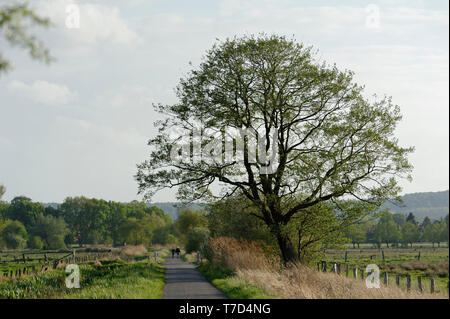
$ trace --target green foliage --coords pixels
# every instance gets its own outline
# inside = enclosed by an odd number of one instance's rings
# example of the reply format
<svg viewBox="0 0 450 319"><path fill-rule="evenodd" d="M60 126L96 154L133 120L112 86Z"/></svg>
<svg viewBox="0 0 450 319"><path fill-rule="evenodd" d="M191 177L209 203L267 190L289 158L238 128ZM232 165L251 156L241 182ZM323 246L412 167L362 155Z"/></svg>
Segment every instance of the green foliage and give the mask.
<svg viewBox="0 0 450 319"><path fill-rule="evenodd" d="M407 217L406 220L406 222L408 222L412 223L416 225L418 225L418 222L417 222L415 217L413 213L410 212Z"/></svg>
<svg viewBox="0 0 450 319"><path fill-rule="evenodd" d="M4 185L0 185L0 202L2 198L6 191L6 187Z"/></svg>
<svg viewBox="0 0 450 319"><path fill-rule="evenodd" d="M72 198L68 197L60 208L65 219L78 243L82 245L96 239L104 234L106 223L106 217L109 212L109 207L106 201L95 199L88 199L84 197L78 197Z"/></svg>
<svg viewBox="0 0 450 319"><path fill-rule="evenodd" d="M210 237L210 233L208 229L203 227L195 227L189 231L187 235L186 252L190 253L194 251L198 251L202 250L202 248L206 246Z"/></svg>
<svg viewBox="0 0 450 319"><path fill-rule="evenodd" d="M249 199L242 195L236 195L223 200L214 202L208 206L208 212L207 217L208 223L208 227L213 237L233 237L237 239L244 239L250 242L262 240L268 244L274 244L274 238L266 224L260 219L254 216L259 213L259 209Z"/></svg>
<svg viewBox="0 0 450 319"><path fill-rule="evenodd" d="M101 260L99 265L80 265L80 289L66 289L65 284L66 274L63 269L52 270L45 273L30 277L23 277L16 280L4 280L0 281L0 299L5 298L17 299L32 298L73 299L158 299L162 297L162 291L164 284L165 270L161 265L151 262L145 262L127 263L120 261L105 261Z"/></svg>
<svg viewBox="0 0 450 319"><path fill-rule="evenodd" d="M48 50L41 41L37 40L35 36L28 33L28 30L33 26L47 27L51 24L49 19L38 16L33 10L29 8L27 4L12 4L0 6L0 34L4 35L7 42L14 46L18 46L27 50L32 58L48 63L54 60L50 55ZM0 73L8 71L12 68L11 62L4 58L0 51Z"/></svg>
<svg viewBox="0 0 450 319"><path fill-rule="evenodd" d="M184 242L188 241L186 237L191 230L197 227L207 227L208 223L207 217L205 212L200 210L201 211L196 211L188 209L184 209L179 215L175 223L177 230L181 233L181 237Z"/></svg>
<svg viewBox="0 0 450 319"><path fill-rule="evenodd" d="M37 249L40 250L44 248L44 243L40 237L38 236L32 236L28 243L28 246L33 249Z"/></svg>
<svg viewBox="0 0 450 319"><path fill-rule="evenodd" d="M35 222L37 217L44 214L46 208L42 204L33 202L30 198L24 196L20 196L14 198L11 202L10 206L6 212L6 218L19 221L25 225L25 227L29 227Z"/></svg>
<svg viewBox="0 0 450 319"><path fill-rule="evenodd" d="M64 238L67 235L69 231L65 222L63 218L59 217L54 217L51 215L44 215L40 214L36 219L36 220L32 226L30 226L30 233L34 236L38 236L44 243L44 249L61 249L65 248Z"/></svg>
<svg viewBox="0 0 450 319"><path fill-rule="evenodd" d="M130 217L125 220L119 228L118 232L120 240L124 243L135 245L142 244L148 246L151 244L152 234L152 225L150 224L148 219L143 220L139 220L134 217Z"/></svg>
<svg viewBox="0 0 450 319"><path fill-rule="evenodd" d="M375 240L378 245L381 246L381 243L386 243L387 248L391 243L396 244L401 241L401 234L399 226L395 222L393 216L388 211L384 211L381 215L379 220L375 228Z"/></svg>
<svg viewBox="0 0 450 319"><path fill-rule="evenodd" d="M23 224L19 221L14 221L8 220L4 225L0 227L1 231L0 233L0 237L6 248L13 249L20 249L25 247L27 242L28 235L26 230Z"/></svg>
<svg viewBox="0 0 450 319"><path fill-rule="evenodd" d="M396 213L392 215L394 220L397 225L402 226L406 223L406 215L400 213Z"/></svg>
<svg viewBox="0 0 450 319"><path fill-rule="evenodd" d="M367 236L368 224L358 223L353 225L349 226L346 232L346 237L350 238L352 242L353 246L358 245L358 248L361 243L362 243L366 242Z"/></svg>
<svg viewBox="0 0 450 319"><path fill-rule="evenodd" d="M6 219L6 215L9 208L10 204L4 201L1 201L0 199L0 222L2 219Z"/></svg>
<svg viewBox="0 0 450 319"><path fill-rule="evenodd" d="M404 244L408 244L408 243L412 246L413 243L418 241L420 238L419 228L418 228L417 224L412 221L407 221L404 226L403 226L401 231L402 237L402 241Z"/></svg>
<svg viewBox="0 0 450 319"><path fill-rule="evenodd" d="M297 258L301 261L307 263L321 257L326 249L336 249L343 248L348 241L348 237L346 233L350 227L365 217L373 213L376 208L372 205L358 202L344 201L340 202L336 201L335 205L325 203L321 203L306 209L298 213L287 228L290 234L290 238L297 238L294 246L297 250Z"/></svg>
<svg viewBox="0 0 450 319"><path fill-rule="evenodd" d="M335 201L346 195L380 205L388 198L395 198L400 190L396 177L410 178L412 167L406 158L414 149L400 147L394 133L401 116L399 107L393 104L391 98L385 97L372 102L364 97L363 87L355 83L351 71L340 71L336 66L318 62L312 48L282 36L262 34L258 36L237 37L216 43L206 54L201 64L190 72L181 80L177 90L178 102L172 105L158 104L155 109L167 116L167 120L158 122L159 134L148 142L151 148L150 157L138 166L137 178L140 192L150 199L155 191L178 184L178 197L190 201L213 195L209 187L219 180L223 193L229 195L239 190L259 208L259 215L277 239L284 261L295 261L296 255L292 242L288 235L291 222L306 209L331 200ZM174 142L169 134L173 129L191 131L193 123L202 123L202 130L214 132L258 128L263 139L272 140L274 129L278 130L278 162L272 173L266 175L260 162L253 163L243 154L242 158L225 158L223 162L199 161L183 160L175 165L170 155ZM179 146L191 150L191 142L180 138L177 142ZM255 146L246 139L247 148ZM204 152L207 142L203 141L202 147Z"/></svg>

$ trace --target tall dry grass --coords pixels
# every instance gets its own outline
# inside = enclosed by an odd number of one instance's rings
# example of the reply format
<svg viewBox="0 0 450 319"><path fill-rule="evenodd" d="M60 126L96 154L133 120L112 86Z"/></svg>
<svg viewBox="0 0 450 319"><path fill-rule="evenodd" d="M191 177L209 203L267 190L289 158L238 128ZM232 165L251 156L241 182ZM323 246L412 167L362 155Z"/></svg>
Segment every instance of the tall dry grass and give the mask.
<svg viewBox="0 0 450 319"><path fill-rule="evenodd" d="M210 246L211 261L234 271L237 276L242 278L253 284L261 287L269 293L287 299L380 299L384 298L391 299L405 299L418 298L423 299L448 298L448 296L441 294L420 293L419 291L407 291L397 287L386 287L381 284L381 288L366 288L365 280L349 278L332 273L322 273L303 265L294 265L289 268L280 268L275 258L268 257L260 243L241 242L232 238L219 237L211 239Z"/></svg>
<svg viewBox="0 0 450 319"><path fill-rule="evenodd" d="M147 253L147 250L144 245L135 245L137 246L132 245L128 245L124 247L123 247L120 252L120 255L129 256L135 256L142 255Z"/></svg>

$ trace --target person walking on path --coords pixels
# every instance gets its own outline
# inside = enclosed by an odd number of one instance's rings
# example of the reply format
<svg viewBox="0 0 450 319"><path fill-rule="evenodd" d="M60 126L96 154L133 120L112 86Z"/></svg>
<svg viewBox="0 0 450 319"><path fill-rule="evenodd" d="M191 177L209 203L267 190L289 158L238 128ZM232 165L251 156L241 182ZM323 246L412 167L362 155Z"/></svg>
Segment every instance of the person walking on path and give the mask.
<svg viewBox="0 0 450 319"><path fill-rule="evenodd" d="M175 249L171 249L171 254L173 259L175 254Z"/></svg>
<svg viewBox="0 0 450 319"><path fill-rule="evenodd" d="M177 258L181 257L180 256L180 252L181 252L179 247L177 247L176 250Z"/></svg>

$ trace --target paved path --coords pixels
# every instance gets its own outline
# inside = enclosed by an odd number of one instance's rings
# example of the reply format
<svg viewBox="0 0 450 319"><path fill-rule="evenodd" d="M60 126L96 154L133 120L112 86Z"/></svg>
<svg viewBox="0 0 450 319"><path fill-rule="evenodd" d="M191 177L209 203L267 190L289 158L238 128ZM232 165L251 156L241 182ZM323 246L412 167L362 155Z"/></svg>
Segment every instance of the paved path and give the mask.
<svg viewBox="0 0 450 319"><path fill-rule="evenodd" d="M163 289L163 299L226 299L225 295L205 279L195 268L194 264L185 262L180 258L173 258L168 256L165 263L162 265L166 267L166 283Z"/></svg>

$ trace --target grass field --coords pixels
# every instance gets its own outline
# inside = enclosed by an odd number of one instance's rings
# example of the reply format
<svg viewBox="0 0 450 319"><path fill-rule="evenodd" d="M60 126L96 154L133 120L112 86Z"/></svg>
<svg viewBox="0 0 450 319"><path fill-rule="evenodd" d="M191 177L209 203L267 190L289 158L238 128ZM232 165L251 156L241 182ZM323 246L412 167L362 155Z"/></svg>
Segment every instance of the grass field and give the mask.
<svg viewBox="0 0 450 319"><path fill-rule="evenodd" d="M126 299L130 298L143 299L156 299L161 298L164 284L165 272L164 268L157 263L148 261L135 262L129 263L118 260L119 261L102 261L84 265L80 265L80 288L66 288L65 283L66 274L63 268L50 271L34 276L27 276L16 279L6 279L0 280L0 298L53 298L57 299L64 298L74 298L78 299L93 298L107 299L112 298Z"/></svg>
<svg viewBox="0 0 450 319"><path fill-rule="evenodd" d="M158 263L163 262L168 253L167 249L158 249L158 261L154 260L154 250L151 249L148 253L142 254L142 248L130 246L108 259L102 259L79 264L80 274L80 288L67 288L65 284L66 275L65 270L65 264L61 264L56 270L49 265L50 270L45 272L33 275L25 275L19 278L0 276L0 298L11 298L15 299L24 298L30 299L35 298L47 298L60 299L64 298L87 299L158 299L162 297L165 275L165 269ZM45 263L32 262L20 263L7 262L0 264L0 274L8 270L34 266L38 269ZM120 254L125 257L127 261L120 260Z"/></svg>

